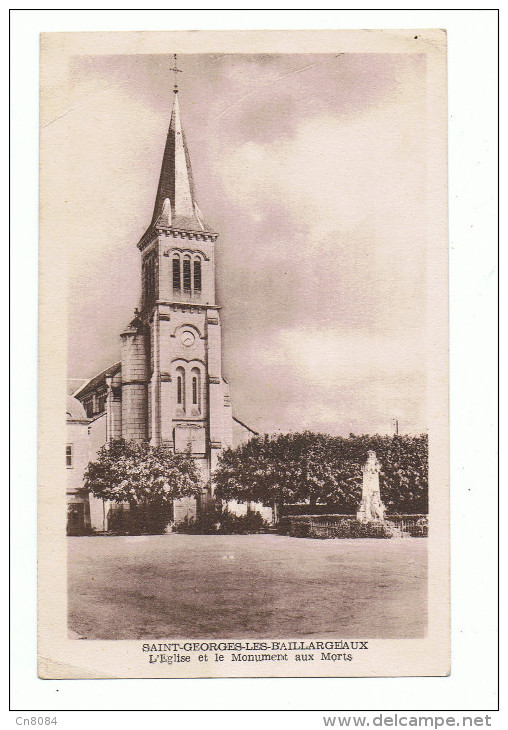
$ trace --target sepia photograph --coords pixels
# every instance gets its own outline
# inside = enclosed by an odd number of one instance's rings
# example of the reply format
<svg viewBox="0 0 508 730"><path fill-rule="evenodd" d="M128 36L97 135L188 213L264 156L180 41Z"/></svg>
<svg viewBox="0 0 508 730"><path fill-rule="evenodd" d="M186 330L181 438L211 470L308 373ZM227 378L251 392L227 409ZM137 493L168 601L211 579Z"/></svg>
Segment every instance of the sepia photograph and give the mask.
<svg viewBox="0 0 508 730"><path fill-rule="evenodd" d="M57 639L40 642L40 676L99 676L96 663L69 659L106 645L116 653L103 676L287 676L442 675L448 673L448 510L446 140L446 33L423 31L314 33L259 50L234 33L235 50L214 42L182 41L177 34L147 34L142 52L132 34L42 34L41 41L41 272L43 292L61 314L41 338L41 369L57 361L60 396L46 412L41 392L41 440L45 442L44 416L64 405L53 445L60 470L40 481L41 499L53 516L39 538L55 542L62 600ZM124 645L137 656L130 670L118 663ZM40 616L48 614L43 585Z"/></svg>

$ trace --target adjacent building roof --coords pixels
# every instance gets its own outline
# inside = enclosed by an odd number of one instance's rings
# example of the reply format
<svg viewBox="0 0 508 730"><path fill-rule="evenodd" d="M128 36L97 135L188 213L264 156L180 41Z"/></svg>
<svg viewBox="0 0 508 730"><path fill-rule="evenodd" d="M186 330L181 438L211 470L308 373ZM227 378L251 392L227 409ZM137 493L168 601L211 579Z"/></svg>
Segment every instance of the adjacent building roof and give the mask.
<svg viewBox="0 0 508 730"><path fill-rule="evenodd" d="M77 389L83 386L88 380L84 378L69 378L67 381L67 395L73 395Z"/></svg>
<svg viewBox="0 0 508 730"><path fill-rule="evenodd" d="M248 426L240 420L237 418L233 416L233 421L234 421L253 435L257 436L259 433Z"/></svg>
<svg viewBox="0 0 508 730"><path fill-rule="evenodd" d="M89 393L94 391L106 378L106 376L112 376L119 372L121 368L121 362L117 362L102 371L98 374L87 381L74 392L74 397L81 399Z"/></svg>
<svg viewBox="0 0 508 730"><path fill-rule="evenodd" d="M80 401L75 398L71 396L67 396L66 415L68 421L87 421L88 419L85 410Z"/></svg>

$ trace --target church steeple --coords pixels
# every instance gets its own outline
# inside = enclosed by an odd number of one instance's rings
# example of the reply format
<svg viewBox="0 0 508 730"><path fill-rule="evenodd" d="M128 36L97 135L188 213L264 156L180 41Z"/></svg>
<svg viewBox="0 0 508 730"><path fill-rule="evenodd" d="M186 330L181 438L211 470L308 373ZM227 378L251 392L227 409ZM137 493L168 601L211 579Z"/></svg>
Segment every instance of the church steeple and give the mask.
<svg viewBox="0 0 508 730"><path fill-rule="evenodd" d="M178 91L175 78L174 100L151 223L138 244L141 254L142 296L140 310L128 329L122 334L126 379L124 384L126 432L138 434L138 426L145 423L140 413L145 413L147 436L153 445L170 447L177 451L189 451L200 463L205 483L209 483L221 449L232 444L232 417L228 386L222 375L220 306L216 304L215 279L215 243L219 234L207 226L197 205L189 155L180 118ZM210 496L210 488L201 498L202 510ZM138 369L143 379L142 383L136 374Z"/></svg>
<svg viewBox="0 0 508 730"><path fill-rule="evenodd" d="M196 201L190 158L181 122L178 97L178 90L175 83L173 108L163 157L161 170L151 225L190 231L210 231L202 216Z"/></svg>

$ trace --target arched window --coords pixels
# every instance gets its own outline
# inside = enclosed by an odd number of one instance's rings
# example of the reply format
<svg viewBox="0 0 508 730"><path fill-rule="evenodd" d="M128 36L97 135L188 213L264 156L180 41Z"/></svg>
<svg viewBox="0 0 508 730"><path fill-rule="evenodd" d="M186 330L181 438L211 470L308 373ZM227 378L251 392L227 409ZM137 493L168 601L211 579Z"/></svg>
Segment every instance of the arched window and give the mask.
<svg viewBox="0 0 508 730"><path fill-rule="evenodd" d="M186 256L183 261L183 286L184 292L190 293L191 289L191 264L190 257Z"/></svg>
<svg viewBox="0 0 508 730"><path fill-rule="evenodd" d="M178 407L185 410L185 372L183 367L178 367L176 370L176 402Z"/></svg>
<svg viewBox="0 0 508 730"><path fill-rule="evenodd" d="M201 410L201 374L199 368L195 367L191 370L192 398L192 405L199 410Z"/></svg>
<svg viewBox="0 0 508 730"><path fill-rule="evenodd" d="M201 259L197 257L194 261L194 291L200 294L202 285L201 268Z"/></svg>
<svg viewBox="0 0 508 730"><path fill-rule="evenodd" d="M180 256L174 255L172 262L172 269L173 291L180 291L181 287L180 262Z"/></svg>

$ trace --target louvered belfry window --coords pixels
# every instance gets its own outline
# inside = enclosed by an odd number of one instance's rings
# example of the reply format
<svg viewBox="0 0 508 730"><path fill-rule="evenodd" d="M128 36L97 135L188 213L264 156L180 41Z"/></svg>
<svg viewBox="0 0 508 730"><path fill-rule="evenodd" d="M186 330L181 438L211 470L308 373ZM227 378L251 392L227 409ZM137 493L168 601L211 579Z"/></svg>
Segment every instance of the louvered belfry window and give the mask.
<svg viewBox="0 0 508 730"><path fill-rule="evenodd" d="M197 258L194 261L194 290L197 294L201 292L202 285L201 264L201 259Z"/></svg>
<svg viewBox="0 0 508 730"><path fill-rule="evenodd" d="M172 267L173 291L180 291L181 287L180 264L180 259L178 256L174 256L172 263Z"/></svg>
<svg viewBox="0 0 508 730"><path fill-rule="evenodd" d="M191 263L190 258L184 258L183 263L183 288L185 292L189 293L191 290Z"/></svg>

